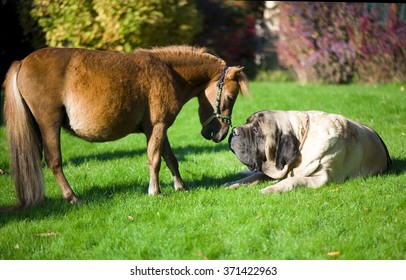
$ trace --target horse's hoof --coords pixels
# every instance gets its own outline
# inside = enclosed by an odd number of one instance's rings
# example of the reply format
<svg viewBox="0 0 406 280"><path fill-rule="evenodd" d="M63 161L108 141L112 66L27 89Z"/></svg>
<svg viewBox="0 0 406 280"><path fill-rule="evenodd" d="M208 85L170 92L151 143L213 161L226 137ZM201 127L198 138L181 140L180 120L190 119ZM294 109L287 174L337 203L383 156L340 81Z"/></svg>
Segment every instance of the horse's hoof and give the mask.
<svg viewBox="0 0 406 280"><path fill-rule="evenodd" d="M151 192L147 193L150 195L148 196L155 197L161 197L164 195L160 192L155 192L151 193L153 192L149 193Z"/></svg>
<svg viewBox="0 0 406 280"><path fill-rule="evenodd" d="M190 187L185 186L181 187L175 188L176 191L180 191L189 192L190 189L188 188Z"/></svg>
<svg viewBox="0 0 406 280"><path fill-rule="evenodd" d="M79 205L83 204L83 201L79 199L79 198L74 195L71 196L71 197L67 199L68 202L73 205Z"/></svg>

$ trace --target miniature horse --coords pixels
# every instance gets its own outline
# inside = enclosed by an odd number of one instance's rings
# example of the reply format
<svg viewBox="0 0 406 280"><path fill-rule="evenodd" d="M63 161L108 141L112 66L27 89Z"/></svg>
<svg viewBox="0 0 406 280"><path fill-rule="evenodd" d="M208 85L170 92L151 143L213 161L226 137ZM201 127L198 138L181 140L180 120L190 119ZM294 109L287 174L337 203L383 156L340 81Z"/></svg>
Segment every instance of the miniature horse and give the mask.
<svg viewBox="0 0 406 280"><path fill-rule="evenodd" d="M79 137L88 141L97 142L113 141L132 133L145 133L147 140L148 165L150 170L150 178L148 191L150 195L160 194L159 173L162 155L173 176L175 190L188 190L179 173L178 162L169 143L167 132L184 104L192 98L197 96L199 103L199 117L203 127L201 133L207 139L219 142L226 137L230 125L233 106L239 92L248 93L247 80L242 67L227 67L225 62L205 49L185 46L172 46L162 48L140 49L130 54L68 48L46 48L35 51L19 62L14 62L9 70L4 84L5 90L5 117L10 150L15 189L19 204L9 209L25 208L37 205L44 200L44 185L41 165L42 153L48 166L52 171L61 189L63 198L72 203L78 202L78 198L71 188L63 172L60 142L60 131L62 127Z"/></svg>

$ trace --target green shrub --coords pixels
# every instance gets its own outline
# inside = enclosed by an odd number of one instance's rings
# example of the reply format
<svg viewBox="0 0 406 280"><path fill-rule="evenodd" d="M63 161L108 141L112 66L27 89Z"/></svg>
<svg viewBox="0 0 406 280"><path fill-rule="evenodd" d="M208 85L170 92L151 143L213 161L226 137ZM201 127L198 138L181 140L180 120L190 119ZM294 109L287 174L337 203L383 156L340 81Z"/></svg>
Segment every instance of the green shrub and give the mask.
<svg viewBox="0 0 406 280"><path fill-rule="evenodd" d="M201 30L202 19L197 10L195 4L192 0L33 0L29 1L21 1L19 9L21 23L29 40L36 49L46 46L61 47L81 47L115 51L131 52L137 47L144 47L154 45L184 44L189 42L195 34Z"/></svg>
<svg viewBox="0 0 406 280"><path fill-rule="evenodd" d="M262 70L262 69L258 71L256 76L255 79L257 81L280 82L290 82L294 81L294 77L292 73L290 72L291 71L278 69L274 70Z"/></svg>

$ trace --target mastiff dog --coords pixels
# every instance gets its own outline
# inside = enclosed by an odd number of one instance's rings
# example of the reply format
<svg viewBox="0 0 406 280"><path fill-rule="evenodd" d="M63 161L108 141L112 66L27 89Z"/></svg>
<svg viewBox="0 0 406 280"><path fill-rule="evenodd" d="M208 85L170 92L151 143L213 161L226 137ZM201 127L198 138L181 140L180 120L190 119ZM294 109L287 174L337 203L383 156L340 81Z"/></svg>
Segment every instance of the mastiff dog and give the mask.
<svg viewBox="0 0 406 280"><path fill-rule="evenodd" d="M261 190L262 193L290 191L297 186L304 186L312 188L317 188L330 182L339 182L351 177L375 175L386 170L391 163L387 147L377 133L369 127L348 119L342 116L318 111L260 111L250 116L245 125L235 127L229 137L229 147L234 152L238 159L252 171L250 176L224 185L230 188L235 188L243 184L252 184L267 180L278 180L278 182Z"/></svg>

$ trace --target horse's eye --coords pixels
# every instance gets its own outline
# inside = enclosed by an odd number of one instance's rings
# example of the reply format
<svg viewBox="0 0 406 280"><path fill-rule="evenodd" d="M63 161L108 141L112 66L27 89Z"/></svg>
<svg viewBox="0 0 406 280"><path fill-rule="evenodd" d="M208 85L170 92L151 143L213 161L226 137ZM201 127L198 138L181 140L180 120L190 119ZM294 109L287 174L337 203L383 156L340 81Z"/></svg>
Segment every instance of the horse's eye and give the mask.
<svg viewBox="0 0 406 280"><path fill-rule="evenodd" d="M230 102L234 101L234 98L232 96L228 95L227 96L227 100Z"/></svg>

